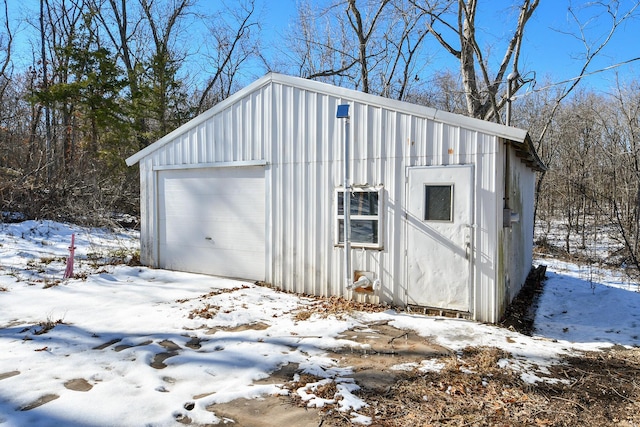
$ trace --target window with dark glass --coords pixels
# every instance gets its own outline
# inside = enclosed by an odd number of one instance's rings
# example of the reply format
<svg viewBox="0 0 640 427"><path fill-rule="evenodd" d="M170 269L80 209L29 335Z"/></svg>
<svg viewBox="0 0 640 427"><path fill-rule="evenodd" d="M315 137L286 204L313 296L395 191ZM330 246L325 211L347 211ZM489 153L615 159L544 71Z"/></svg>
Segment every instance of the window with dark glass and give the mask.
<svg viewBox="0 0 640 427"><path fill-rule="evenodd" d="M350 213L351 243L353 246L372 247L381 247L381 242L379 230L380 224L380 211L379 207L380 195L381 190L370 191L358 190L351 191L350 206ZM338 244L344 243L344 191L337 191L337 240Z"/></svg>
<svg viewBox="0 0 640 427"><path fill-rule="evenodd" d="M452 221L452 211L453 189L453 185L425 185L425 195L424 218L425 221Z"/></svg>

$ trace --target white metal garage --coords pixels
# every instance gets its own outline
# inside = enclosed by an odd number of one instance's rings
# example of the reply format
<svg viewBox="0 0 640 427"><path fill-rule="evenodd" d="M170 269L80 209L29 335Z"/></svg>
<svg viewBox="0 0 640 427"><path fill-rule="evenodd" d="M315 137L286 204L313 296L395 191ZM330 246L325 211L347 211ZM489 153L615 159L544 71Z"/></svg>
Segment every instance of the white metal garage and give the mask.
<svg viewBox="0 0 640 427"><path fill-rule="evenodd" d="M163 195L158 201L158 244L159 264L161 268L259 280L265 280L265 188L263 167L221 167L216 168L172 169L158 171L158 192Z"/></svg>
<svg viewBox="0 0 640 427"><path fill-rule="evenodd" d="M482 321L497 322L526 279L532 260L535 171L543 169L527 131L281 74L268 74L127 159L127 165L139 164L141 189L141 263L150 266L262 281L284 290L306 294L360 297L355 283L363 276L372 280L371 301L404 306L452 311ZM344 245L345 158L351 171L350 196L351 243ZM348 118L338 117L337 108L350 105ZM351 157L344 155L344 142L350 141Z"/></svg>

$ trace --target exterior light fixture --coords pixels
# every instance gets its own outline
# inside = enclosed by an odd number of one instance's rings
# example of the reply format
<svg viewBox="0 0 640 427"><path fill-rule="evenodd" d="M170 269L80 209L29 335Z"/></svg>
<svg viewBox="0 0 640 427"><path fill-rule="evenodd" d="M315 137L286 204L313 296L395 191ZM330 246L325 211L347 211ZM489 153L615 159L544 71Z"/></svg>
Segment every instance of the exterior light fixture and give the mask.
<svg viewBox="0 0 640 427"><path fill-rule="evenodd" d="M348 104L340 104L342 105L338 105L337 110L336 118L344 118L348 119L349 117L349 109L350 105Z"/></svg>

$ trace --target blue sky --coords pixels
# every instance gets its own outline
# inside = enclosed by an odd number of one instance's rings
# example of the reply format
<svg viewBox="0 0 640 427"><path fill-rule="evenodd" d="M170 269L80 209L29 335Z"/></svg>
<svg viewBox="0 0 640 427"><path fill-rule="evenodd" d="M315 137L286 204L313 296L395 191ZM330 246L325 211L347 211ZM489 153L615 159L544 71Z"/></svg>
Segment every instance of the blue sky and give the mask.
<svg viewBox="0 0 640 427"><path fill-rule="evenodd" d="M542 0L535 13L527 24L520 65L520 71L534 71L538 89L546 82L558 82L576 77L580 71L585 50L581 42L573 36L561 33L571 31L577 33L578 28L571 18L568 9L571 4L582 20L586 18L587 14L593 14L594 10L583 8L587 1L556 0ZM612 40L588 69L592 72L640 57L640 19L636 18L620 26ZM500 37L511 29L509 17L514 18L513 12L509 12L509 6L518 1L508 0L481 0L479 11L479 28L486 36L486 44L499 43ZM271 1L265 0L269 19L264 28L270 32L281 33L295 16L297 0L283 0ZM582 84L595 89L604 90L614 84L617 72L623 78L638 76L640 69L640 59L607 71L593 74L583 80ZM605 15L601 15L599 20L592 20L584 31L592 43L600 43L608 32L610 22ZM457 67L457 63L453 61L448 53L442 52L436 55L436 62L433 66ZM631 0L620 0L620 9L630 9L636 2ZM505 51L495 48L500 57ZM635 12L640 15L640 7Z"/></svg>
<svg viewBox="0 0 640 427"><path fill-rule="evenodd" d="M547 1L543 0L527 27L522 64L529 69L536 69L539 82L548 74L555 81L572 78L578 75L583 63L582 57L585 51L583 44L575 37L562 33L563 30L576 32L577 27L571 19L567 10L568 0ZM593 72L640 57L640 46L637 39L640 34L640 20L637 18L627 21L619 27L611 40L587 70ZM623 78L637 76L640 69L640 61L636 61L586 77L583 83L594 88L604 89L614 84L617 72ZM594 47L602 42L608 33L611 21L605 15L601 15L598 21L592 21L585 29L585 33L593 44ZM623 0L621 9L631 7L637 2ZM588 2L575 2L579 11L579 4Z"/></svg>
<svg viewBox="0 0 640 427"><path fill-rule="evenodd" d="M558 0L541 0L541 4L527 25L520 65L520 72L535 71L536 87L540 88L547 82L559 82L577 76L583 63L577 57L584 53L584 48L576 38L560 32L577 31L576 25L570 21L567 9L571 3L579 13L593 13L583 8L587 1ZM497 57L501 57L505 50L499 46L512 27L516 12L508 7L517 0L481 0L477 25L483 36L482 43L486 46L493 45ZM609 45L601 53L596 61L589 67L589 71L595 71L640 57L640 19L636 18L620 27ZM274 47L282 43L278 36L282 35L295 18L298 0L257 0L258 6L264 9L263 31L267 40L272 40L270 53L278 54ZM621 66L612 70L592 75L583 80L582 84L599 90L605 90L614 84L617 72L624 80L636 76L640 71L640 59ZM426 70L446 68L457 69L457 64L450 55L442 50L432 38L430 44L432 52L437 52ZM10 13L13 17L36 16L39 2L33 0L19 3L13 0L9 0ZM586 29L586 34L596 44L608 32L606 21L598 20L591 23ZM31 63L31 48L23 42L20 51L14 53L18 69L23 69ZM205 0L199 3L199 8L205 11L220 6L222 2ZM21 19L19 23L20 30L19 37L25 39L30 27ZM621 9L628 9L635 4L635 0L621 0ZM261 75L265 70L256 70L255 74ZM640 7L636 12L640 15ZM495 57L493 63L497 64Z"/></svg>

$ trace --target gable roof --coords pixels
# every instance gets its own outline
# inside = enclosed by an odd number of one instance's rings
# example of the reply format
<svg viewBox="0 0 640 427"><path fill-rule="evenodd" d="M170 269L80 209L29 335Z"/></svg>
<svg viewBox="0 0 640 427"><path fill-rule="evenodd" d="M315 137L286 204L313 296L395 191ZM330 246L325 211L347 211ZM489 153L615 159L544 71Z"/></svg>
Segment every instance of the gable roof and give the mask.
<svg viewBox="0 0 640 427"><path fill-rule="evenodd" d="M157 150L188 130L197 126L228 107L238 100L266 85L277 83L358 102L366 104L428 118L434 121L453 125L493 135L509 140L516 149L518 156L534 170L546 170L545 166L536 153L527 131L521 129L440 110L403 101L395 100L340 87L312 80L275 73L269 73L229 97L153 143L126 159L126 165L132 166L143 158Z"/></svg>

